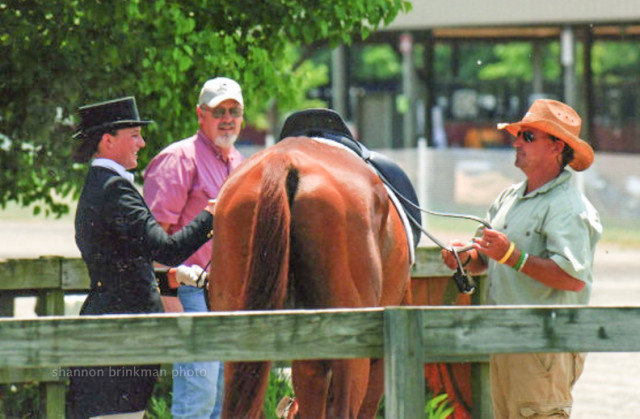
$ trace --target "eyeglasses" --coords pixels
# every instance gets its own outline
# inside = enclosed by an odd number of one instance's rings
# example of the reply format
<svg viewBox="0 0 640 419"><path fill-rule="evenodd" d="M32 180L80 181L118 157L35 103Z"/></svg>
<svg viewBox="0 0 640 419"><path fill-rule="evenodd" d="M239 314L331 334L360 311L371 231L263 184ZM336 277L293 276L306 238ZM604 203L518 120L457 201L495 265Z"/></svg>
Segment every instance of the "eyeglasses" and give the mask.
<svg viewBox="0 0 640 419"><path fill-rule="evenodd" d="M213 108L213 109L202 106L201 108L205 111L210 113L212 117L218 119L222 118L226 115L227 111L231 117L236 118L243 116L243 108L238 106L229 108L219 107Z"/></svg>
<svg viewBox="0 0 640 419"><path fill-rule="evenodd" d="M535 136L531 131L520 131L517 136L518 137L522 136L523 140L528 143L534 142ZM560 141L559 138L549 134L547 134L550 139L555 142Z"/></svg>

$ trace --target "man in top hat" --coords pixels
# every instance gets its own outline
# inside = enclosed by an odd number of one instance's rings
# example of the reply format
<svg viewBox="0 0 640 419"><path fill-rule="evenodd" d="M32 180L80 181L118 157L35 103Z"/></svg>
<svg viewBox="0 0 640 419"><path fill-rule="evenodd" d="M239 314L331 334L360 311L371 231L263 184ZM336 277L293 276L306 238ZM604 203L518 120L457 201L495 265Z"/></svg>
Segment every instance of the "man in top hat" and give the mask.
<svg viewBox="0 0 640 419"><path fill-rule="evenodd" d="M207 81L202 87L195 111L200 128L195 135L172 144L160 152L150 163L145 171L143 193L148 206L165 230L169 232L177 231L192 220L204 203L217 197L219 190L231 171L245 159L234 145L242 128L244 109L242 90L237 81L224 77L218 77ZM172 409L173 418L206 419L219 417L222 409L223 378L223 363L216 361L183 363L174 365ZM180 286L176 292L184 312L207 312L206 295L203 289L195 286ZM207 269L211 258L212 244L210 241L184 262L196 277Z"/></svg>
<svg viewBox="0 0 640 419"><path fill-rule="evenodd" d="M566 169L567 165L576 171L586 170L594 161L594 153L589 144L580 138L581 118L570 106L554 100L540 99L535 101L520 122L499 124L498 129L505 129L514 136L515 164L526 175L526 180L511 186L501 193L488 210L487 220L494 229L479 229L473 248L459 256L471 273L478 274L487 270L488 281L487 304L523 305L588 304L591 292L595 246L601 235L602 228L597 211L571 181L572 173ZM527 353L523 354L493 354L490 360L492 398L495 418L544 417L562 418L569 417L573 401L571 391L583 368L584 353ZM452 252L442 250L443 261L453 270L457 265ZM452 241L451 245L461 245L461 241Z"/></svg>
<svg viewBox="0 0 640 419"><path fill-rule="evenodd" d="M145 144L140 128L152 122L140 119L134 97L126 97L79 108L80 129L74 136L79 142L74 157L77 162L91 162L84 186L78 203L75 221L76 242L89 271L91 288L79 314L88 315L115 313L151 313L164 312L155 280L153 260L175 267L209 239L213 221L213 204L203 204L191 223L171 236L157 223L133 183L133 175L127 171L137 166L137 153ZM100 416L115 415L119 418L142 418L158 375L158 365L136 366L80 367L72 370L69 395L73 418L86 418ZM194 279L184 273L176 275L176 280L194 284Z"/></svg>

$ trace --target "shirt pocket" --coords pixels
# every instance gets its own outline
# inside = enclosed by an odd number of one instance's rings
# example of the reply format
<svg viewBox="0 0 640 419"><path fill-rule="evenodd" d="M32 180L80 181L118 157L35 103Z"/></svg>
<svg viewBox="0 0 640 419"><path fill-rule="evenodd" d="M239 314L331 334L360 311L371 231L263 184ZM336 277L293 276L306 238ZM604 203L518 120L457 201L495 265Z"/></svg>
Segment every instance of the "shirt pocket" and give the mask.
<svg viewBox="0 0 640 419"><path fill-rule="evenodd" d="M514 239L517 245L524 251L535 256L546 257L546 250L547 234L545 230L544 214L534 213L527 216L528 222L522 225L522 231L514 232Z"/></svg>

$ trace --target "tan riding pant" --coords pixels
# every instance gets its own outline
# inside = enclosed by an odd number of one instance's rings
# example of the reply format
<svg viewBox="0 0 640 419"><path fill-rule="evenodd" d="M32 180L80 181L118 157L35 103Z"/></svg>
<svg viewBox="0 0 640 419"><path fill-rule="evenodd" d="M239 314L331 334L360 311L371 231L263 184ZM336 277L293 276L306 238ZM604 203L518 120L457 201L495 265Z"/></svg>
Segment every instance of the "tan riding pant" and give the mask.
<svg viewBox="0 0 640 419"><path fill-rule="evenodd" d="M500 354L492 355L490 361L490 374L492 399L495 419L507 419L524 418L528 419L549 418L569 418L573 401L571 391L575 383L582 372L586 353L527 353L525 354Z"/></svg>

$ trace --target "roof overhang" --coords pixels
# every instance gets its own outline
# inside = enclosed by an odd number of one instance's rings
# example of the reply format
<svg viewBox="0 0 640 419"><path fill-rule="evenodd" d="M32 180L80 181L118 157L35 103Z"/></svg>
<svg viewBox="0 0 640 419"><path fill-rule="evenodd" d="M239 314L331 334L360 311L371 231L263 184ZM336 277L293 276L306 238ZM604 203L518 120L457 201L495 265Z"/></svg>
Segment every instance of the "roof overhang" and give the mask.
<svg viewBox="0 0 640 419"><path fill-rule="evenodd" d="M400 13L396 18L385 30L397 31L460 27L509 27L551 25L605 25L636 24L640 23L640 0L613 0L609 1L597 0L438 0L412 0L412 10L408 13Z"/></svg>

